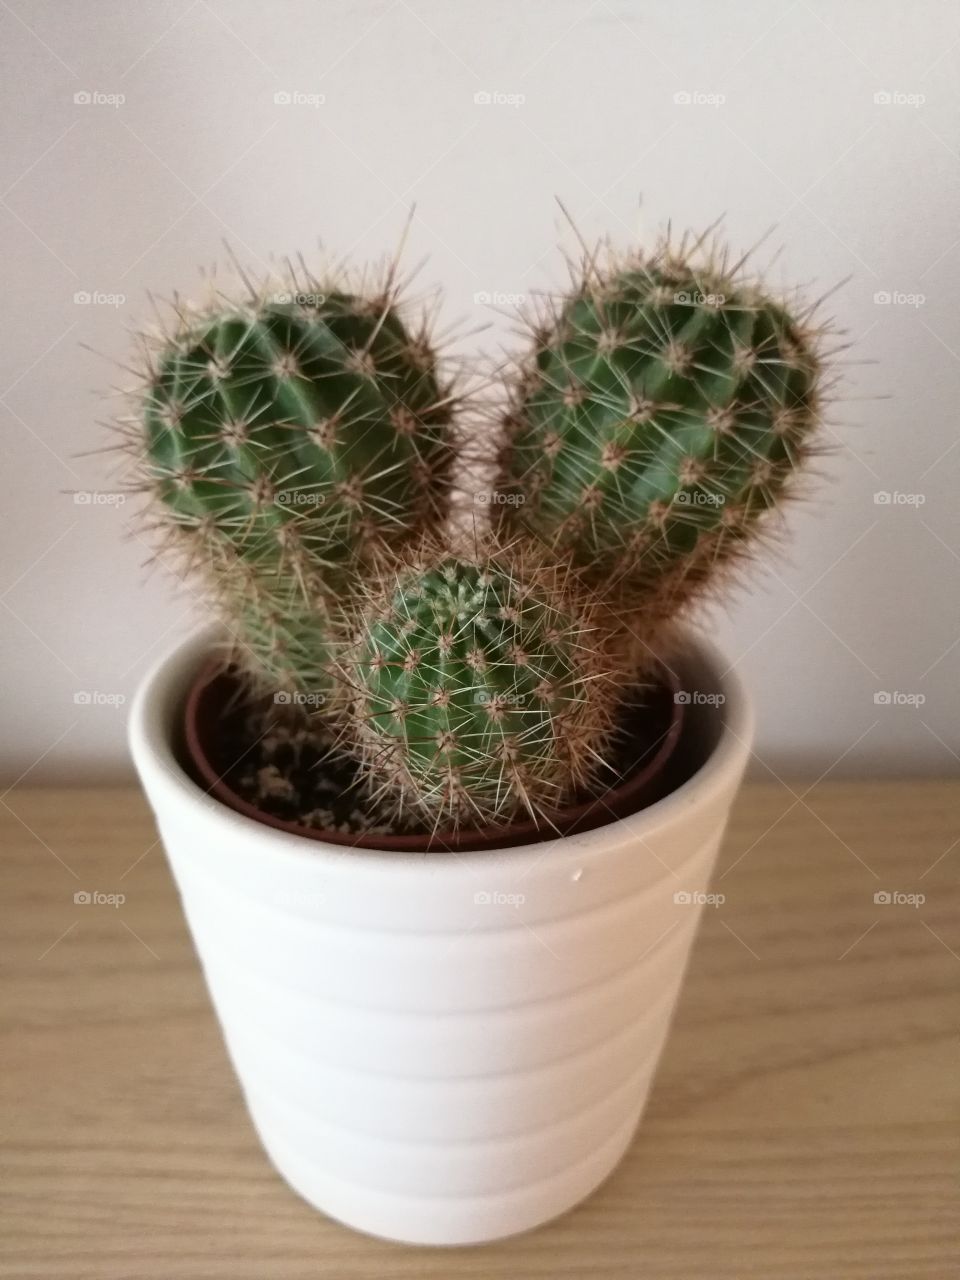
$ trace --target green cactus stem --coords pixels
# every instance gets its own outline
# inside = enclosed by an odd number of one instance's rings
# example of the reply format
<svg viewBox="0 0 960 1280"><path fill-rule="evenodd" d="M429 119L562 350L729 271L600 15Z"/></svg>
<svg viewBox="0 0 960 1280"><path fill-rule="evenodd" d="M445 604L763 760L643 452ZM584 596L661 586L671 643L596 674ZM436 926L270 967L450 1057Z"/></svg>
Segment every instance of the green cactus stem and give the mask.
<svg viewBox="0 0 960 1280"><path fill-rule="evenodd" d="M582 568L587 579L650 620L672 617L728 563L747 551L762 516L785 500L806 457L820 416L820 360L814 331L754 284L742 282L717 254L701 269L683 252L664 245L651 257L617 262L602 272L591 261L580 286L543 328L514 388L507 418L496 511L511 534L530 533Z"/></svg>
<svg viewBox="0 0 960 1280"><path fill-rule="evenodd" d="M344 668L351 692L352 734L363 754L372 787L400 811L411 811L437 826L482 826L555 809L592 775L613 719L617 696L596 655L591 606L572 602L563 572L538 565L527 568L501 553L469 558L451 554L385 577L362 613Z"/></svg>
<svg viewBox="0 0 960 1280"><path fill-rule="evenodd" d="M408 332L390 295L364 299L342 291L304 294L263 293L247 303L222 305L212 313L184 314L176 332L153 358L143 409L147 479L174 524L208 543L212 538L255 565L313 571L354 564L371 543L420 533L442 507L450 458L450 397L437 376L435 358L423 335Z"/></svg>

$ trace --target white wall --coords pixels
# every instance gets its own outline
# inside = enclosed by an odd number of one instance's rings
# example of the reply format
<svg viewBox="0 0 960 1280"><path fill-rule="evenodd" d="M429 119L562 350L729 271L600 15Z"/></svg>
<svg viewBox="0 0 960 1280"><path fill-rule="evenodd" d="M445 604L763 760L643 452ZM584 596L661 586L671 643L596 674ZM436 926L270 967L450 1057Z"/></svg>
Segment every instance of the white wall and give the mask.
<svg viewBox="0 0 960 1280"><path fill-rule="evenodd" d="M73 703L77 690L129 696L147 663L196 616L160 572L144 572L145 545L121 538L125 512L99 504L77 505L69 490L110 490L102 458L76 456L103 443L96 392L115 377L80 341L121 359L127 326L146 314L145 291L190 290L225 238L251 263L324 243L361 259L392 247L414 198L418 206L407 261L430 255L422 280L444 285L448 318L495 322L474 344L492 354L509 322L474 303L476 292L519 293L558 285L564 273L556 242L574 245L553 201L560 194L588 238L608 231L621 245L667 220L700 228L726 210L730 239L747 248L772 224L784 249L775 273L821 291L854 274L830 305L857 345L823 486L808 507L794 509L789 555L757 569L749 593L716 625L760 699L759 758L773 770L955 772L960 714L958 623L958 361L960 357L960 135L957 128L960 9L952 0L698 3L669 0L385 0L375 3L227 0L12 0L0 7L2 153L0 407L5 528L2 541L3 661L6 707L2 770L9 779L85 778L125 771L121 710ZM923 707L874 705L879 690L926 695ZM276 91L326 95L324 105L275 105ZM923 495L923 505L875 505L875 491ZM126 295L122 306L74 303L77 291ZM522 105L476 105L476 92L524 96ZM875 303L877 291L923 296L922 305ZM121 106L73 101L81 92L125 95ZM724 96L722 105L677 104L681 93ZM875 103L881 91L925 100Z"/></svg>

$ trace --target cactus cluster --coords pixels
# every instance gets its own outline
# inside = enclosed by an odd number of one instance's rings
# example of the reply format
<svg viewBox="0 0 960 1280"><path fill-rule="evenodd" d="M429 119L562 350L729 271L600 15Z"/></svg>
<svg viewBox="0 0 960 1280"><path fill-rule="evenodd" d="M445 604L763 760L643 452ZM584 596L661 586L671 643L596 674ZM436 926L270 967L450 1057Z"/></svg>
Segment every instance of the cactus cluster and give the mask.
<svg viewBox="0 0 960 1280"><path fill-rule="evenodd" d="M454 442L459 402L424 327L408 327L392 270L381 289L263 285L239 303L219 296L207 308L176 307L174 328L148 347L145 387L126 433L161 526L205 568L234 641L233 658L256 692L272 691L299 716L320 715L363 769L372 811L435 828L479 827L529 814L546 820L599 776L624 692L641 670L636 650L615 640L627 631L655 651L672 619L757 541L765 514L779 507L814 448L822 385L820 346L807 314L771 297L718 254L684 242L601 264L592 254L570 292L536 323L533 342L507 376L508 397L495 439L480 441L482 460L497 468L493 528L474 529L466 548L448 515L451 470L466 459Z"/></svg>

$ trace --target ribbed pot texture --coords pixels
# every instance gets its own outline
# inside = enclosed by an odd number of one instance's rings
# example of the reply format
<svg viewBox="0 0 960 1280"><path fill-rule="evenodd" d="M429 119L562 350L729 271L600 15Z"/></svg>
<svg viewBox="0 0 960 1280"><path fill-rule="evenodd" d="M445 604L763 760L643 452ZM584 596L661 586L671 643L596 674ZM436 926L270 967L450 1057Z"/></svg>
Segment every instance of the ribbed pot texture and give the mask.
<svg viewBox="0 0 960 1280"><path fill-rule="evenodd" d="M179 646L153 669L134 702L130 728L132 752L159 827L229 1051L260 1139L279 1172L311 1205L361 1231L410 1243L452 1245L486 1242L532 1228L578 1204L613 1170L634 1134L663 1045L725 822L748 755L753 730L743 687L711 644L692 640L681 671L703 763L674 793L635 815L582 834L501 851L464 854L378 853L307 840L257 823L207 796L183 771L174 748L186 690L211 648L215 633L205 631Z"/></svg>

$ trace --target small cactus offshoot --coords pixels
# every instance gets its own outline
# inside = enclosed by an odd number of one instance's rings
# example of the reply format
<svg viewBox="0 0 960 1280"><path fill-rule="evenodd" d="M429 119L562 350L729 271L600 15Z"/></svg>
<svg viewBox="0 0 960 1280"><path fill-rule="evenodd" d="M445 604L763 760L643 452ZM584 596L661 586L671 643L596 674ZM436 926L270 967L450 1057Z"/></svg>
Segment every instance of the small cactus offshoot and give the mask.
<svg viewBox="0 0 960 1280"><path fill-rule="evenodd" d="M590 606L575 602L562 570L538 566L530 571L503 553L475 557L441 556L397 574L389 573L364 607L345 664L345 678L352 695L347 740L355 734L373 786L398 812L412 811L435 825L481 826L556 808L602 764L601 750L615 713L617 692L598 661Z"/></svg>

